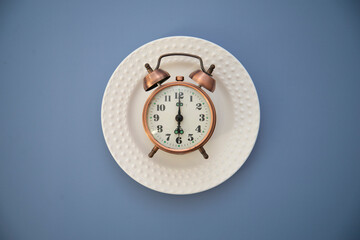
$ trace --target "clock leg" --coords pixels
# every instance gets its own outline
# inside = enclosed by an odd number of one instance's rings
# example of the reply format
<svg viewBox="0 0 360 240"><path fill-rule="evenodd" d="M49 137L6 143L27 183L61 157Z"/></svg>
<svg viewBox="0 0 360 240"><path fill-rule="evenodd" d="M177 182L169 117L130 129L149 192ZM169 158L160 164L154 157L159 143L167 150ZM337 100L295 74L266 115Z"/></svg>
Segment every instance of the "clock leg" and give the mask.
<svg viewBox="0 0 360 240"><path fill-rule="evenodd" d="M202 154L205 159L208 159L209 156L208 155L203 147L200 147L199 150L201 154Z"/></svg>
<svg viewBox="0 0 360 240"><path fill-rule="evenodd" d="M159 148L156 146L155 145L149 154L148 153L149 158L152 158L156 152L157 152Z"/></svg>

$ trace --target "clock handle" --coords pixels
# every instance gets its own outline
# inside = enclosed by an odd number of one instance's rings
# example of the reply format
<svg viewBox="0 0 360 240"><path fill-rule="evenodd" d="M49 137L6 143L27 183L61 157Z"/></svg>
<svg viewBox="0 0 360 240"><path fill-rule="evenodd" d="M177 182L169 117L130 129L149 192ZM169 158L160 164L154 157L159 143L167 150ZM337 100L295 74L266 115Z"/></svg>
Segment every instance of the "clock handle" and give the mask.
<svg viewBox="0 0 360 240"><path fill-rule="evenodd" d="M204 67L202 58L199 56L193 54L183 53L166 53L168 54L164 54L159 57L158 60L157 64L155 69L159 69L161 61L162 58L170 56L183 56L192 57L198 59L200 61L200 65L201 69L203 72L207 72Z"/></svg>

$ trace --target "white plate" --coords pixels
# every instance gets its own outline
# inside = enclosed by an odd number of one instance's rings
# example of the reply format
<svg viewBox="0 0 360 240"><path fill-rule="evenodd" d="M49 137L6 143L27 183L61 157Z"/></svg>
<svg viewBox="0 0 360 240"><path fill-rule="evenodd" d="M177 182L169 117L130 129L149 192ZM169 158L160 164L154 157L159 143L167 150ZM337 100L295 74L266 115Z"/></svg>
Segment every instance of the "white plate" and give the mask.
<svg viewBox="0 0 360 240"><path fill-rule="evenodd" d="M101 118L104 137L111 154L119 165L128 175L141 184L149 188L160 192L172 194L191 194L207 190L216 186L228 179L239 169L246 160L254 145L258 133L260 117L259 101L255 87L248 73L239 61L232 55L220 46L199 38L178 36L160 39L147 43L130 54L117 68L111 77L106 88L103 98ZM209 159L205 160L198 151L183 155L173 155L159 150L151 160L147 155L154 146L146 135L142 123L142 112L145 101L151 92L145 92L142 85L143 79L147 73L144 64L148 62L154 68L159 56L171 52L184 52L198 55L203 58L206 70L211 64L217 65L212 75L217 82L216 91L208 94L213 100L217 114L217 124L213 136L204 147L209 155ZM180 75L185 76L185 81L193 81L187 76L193 71L199 68L199 60L187 57L177 56L162 59L161 68L169 72L171 77L167 82L174 81L175 76Z"/></svg>

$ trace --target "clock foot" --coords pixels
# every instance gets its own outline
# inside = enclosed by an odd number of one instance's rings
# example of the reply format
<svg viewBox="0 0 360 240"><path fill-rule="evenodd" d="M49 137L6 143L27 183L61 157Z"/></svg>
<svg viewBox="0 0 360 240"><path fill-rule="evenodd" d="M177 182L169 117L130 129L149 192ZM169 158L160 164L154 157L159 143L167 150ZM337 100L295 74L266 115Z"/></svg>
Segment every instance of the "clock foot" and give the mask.
<svg viewBox="0 0 360 240"><path fill-rule="evenodd" d="M157 152L159 148L156 146L155 145L149 154L148 153L149 158L152 158L156 152Z"/></svg>
<svg viewBox="0 0 360 240"><path fill-rule="evenodd" d="M200 147L199 150L201 154L202 154L205 159L208 159L209 156L208 155L203 147Z"/></svg>

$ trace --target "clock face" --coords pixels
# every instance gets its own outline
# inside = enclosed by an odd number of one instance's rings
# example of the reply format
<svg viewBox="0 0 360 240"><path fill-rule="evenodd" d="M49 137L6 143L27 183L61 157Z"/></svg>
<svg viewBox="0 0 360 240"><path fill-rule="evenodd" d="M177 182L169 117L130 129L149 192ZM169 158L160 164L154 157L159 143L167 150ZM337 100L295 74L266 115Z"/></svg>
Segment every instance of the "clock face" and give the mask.
<svg viewBox="0 0 360 240"><path fill-rule="evenodd" d="M212 104L210 99L205 98L206 94L196 86L188 83L178 83L166 85L152 97L149 103L145 106L147 127L149 132L158 143L169 150L186 150L195 147L203 142L210 134L215 124L214 113Z"/></svg>

